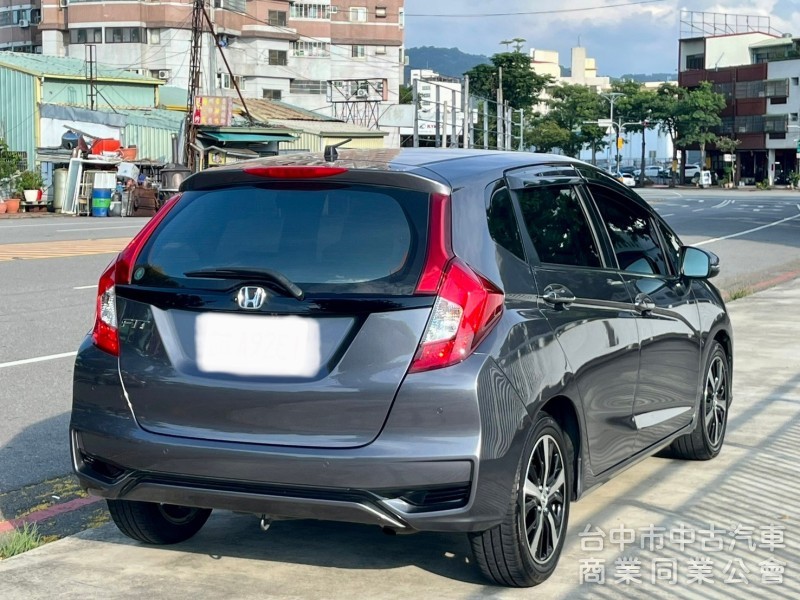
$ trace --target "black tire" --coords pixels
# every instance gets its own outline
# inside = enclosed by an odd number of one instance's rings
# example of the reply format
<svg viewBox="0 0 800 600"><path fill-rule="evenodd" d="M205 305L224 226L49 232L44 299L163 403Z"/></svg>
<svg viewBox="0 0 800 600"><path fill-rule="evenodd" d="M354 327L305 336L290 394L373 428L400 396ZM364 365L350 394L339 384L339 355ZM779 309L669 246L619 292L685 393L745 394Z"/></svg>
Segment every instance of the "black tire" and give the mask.
<svg viewBox="0 0 800 600"><path fill-rule="evenodd" d="M124 500L110 500L106 501L113 521L121 532L132 539L148 544L159 545L175 544L189 539L201 529L211 514L212 510L165 504Z"/></svg>
<svg viewBox="0 0 800 600"><path fill-rule="evenodd" d="M730 364L723 346L716 341L708 360L703 373L703 389L694 429L689 433L675 440L670 447L672 457L688 460L708 460L716 457L721 450L724 440L731 397Z"/></svg>
<svg viewBox="0 0 800 600"><path fill-rule="evenodd" d="M498 584L513 587L530 587L545 581L555 570L566 536L572 487L572 448L568 437L563 434L557 422L548 413L541 413L529 431L511 492L508 510L502 523L486 531L470 534L470 541L475 559L484 576ZM540 483L543 474L537 468L548 450L552 461L543 494L533 481ZM530 493L526 494L526 480ZM561 475L564 483L558 483ZM541 510L543 502L545 510Z"/></svg>

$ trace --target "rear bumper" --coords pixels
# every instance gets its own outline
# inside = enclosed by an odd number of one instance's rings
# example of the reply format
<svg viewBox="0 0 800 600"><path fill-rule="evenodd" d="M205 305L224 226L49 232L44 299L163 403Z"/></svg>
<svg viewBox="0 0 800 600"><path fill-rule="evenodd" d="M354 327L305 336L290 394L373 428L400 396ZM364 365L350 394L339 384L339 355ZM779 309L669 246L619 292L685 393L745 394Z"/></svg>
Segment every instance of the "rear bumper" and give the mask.
<svg viewBox="0 0 800 600"><path fill-rule="evenodd" d="M374 524L404 531L480 531L498 524L507 511L521 448L515 434L504 445L502 456L494 443L491 457L480 454L486 445L480 425L488 408L481 408L479 374L491 360L475 355L456 368L440 370L435 377L422 373L406 379L383 430L373 443L358 448L336 449L285 447L191 439L151 433L141 428L133 417L120 385L115 359L86 344L76 360L71 436L73 465L82 486L92 494L106 498L167 503L265 514L274 518L308 518Z"/></svg>

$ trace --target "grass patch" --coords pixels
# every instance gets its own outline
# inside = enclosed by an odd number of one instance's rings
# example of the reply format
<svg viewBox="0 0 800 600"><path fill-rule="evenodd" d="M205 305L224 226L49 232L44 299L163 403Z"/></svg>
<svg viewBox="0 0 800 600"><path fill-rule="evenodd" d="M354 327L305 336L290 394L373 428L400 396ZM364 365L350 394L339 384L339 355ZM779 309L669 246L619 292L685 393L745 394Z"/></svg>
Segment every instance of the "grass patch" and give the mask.
<svg viewBox="0 0 800 600"><path fill-rule="evenodd" d="M745 288L740 288L733 290L729 293L729 301L734 301L748 296L754 293L752 289L748 287L743 287Z"/></svg>
<svg viewBox="0 0 800 600"><path fill-rule="evenodd" d="M22 527L0 537L0 559L5 559L33 549L43 544L45 541L39 532L36 523L24 523Z"/></svg>

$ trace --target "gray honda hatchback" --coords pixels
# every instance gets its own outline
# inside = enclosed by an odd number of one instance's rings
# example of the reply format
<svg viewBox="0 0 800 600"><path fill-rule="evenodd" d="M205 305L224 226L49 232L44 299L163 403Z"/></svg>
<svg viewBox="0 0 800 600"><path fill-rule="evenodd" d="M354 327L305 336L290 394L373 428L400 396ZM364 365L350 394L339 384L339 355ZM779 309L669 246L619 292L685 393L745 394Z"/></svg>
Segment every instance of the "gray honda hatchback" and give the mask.
<svg viewBox="0 0 800 600"><path fill-rule="evenodd" d="M640 197L597 168L572 159L550 155L438 149L404 149L278 156L206 171L191 176L99 277L95 326L80 348L75 365L71 441L74 468L85 490L106 498L113 520L124 534L147 544L172 544L193 537L215 508L255 513L265 529L273 519L302 518L374 524L389 532L466 532L482 573L498 584L522 587L542 582L554 571L565 539L570 503L635 462L663 449L683 459L711 459L721 451L731 399L732 331L720 293L707 281L720 270L715 255L683 245L675 233Z"/></svg>

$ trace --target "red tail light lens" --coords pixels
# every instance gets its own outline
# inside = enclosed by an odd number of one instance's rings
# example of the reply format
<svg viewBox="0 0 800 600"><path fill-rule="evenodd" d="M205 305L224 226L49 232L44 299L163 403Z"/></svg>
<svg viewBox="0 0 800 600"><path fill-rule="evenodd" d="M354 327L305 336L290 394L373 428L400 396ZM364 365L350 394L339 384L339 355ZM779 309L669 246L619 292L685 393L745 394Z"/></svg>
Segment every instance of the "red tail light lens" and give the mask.
<svg viewBox="0 0 800 600"><path fill-rule="evenodd" d="M496 323L502 313L504 298L503 293L456 258L447 265L442 283L420 346L410 367L409 372L418 372L450 366L466 359Z"/></svg>
<svg viewBox="0 0 800 600"><path fill-rule="evenodd" d="M438 292L443 272L448 262L452 257L451 240L450 196L436 193L431 195L431 200L429 222L429 237L426 261L415 291L416 294L432 294Z"/></svg>
<svg viewBox="0 0 800 600"><path fill-rule="evenodd" d="M271 166L267 167L247 167L243 169L244 172L253 175L264 177L284 179L301 179L329 177L347 172L348 168L321 166Z"/></svg>
<svg viewBox="0 0 800 600"><path fill-rule="evenodd" d="M152 233L169 212L177 203L180 198L180 193L169 199L161 208L136 235L104 271L99 280L96 307L96 314L92 337L93 342L98 348L115 356L119 356L119 341L116 302L116 283L127 284L131 282L131 270L142 248Z"/></svg>
<svg viewBox="0 0 800 600"><path fill-rule="evenodd" d="M96 316L92 336L93 343L102 350L115 356L119 356L119 342L116 309L115 278L116 267L118 259L114 260L106 269L100 277L96 305Z"/></svg>

